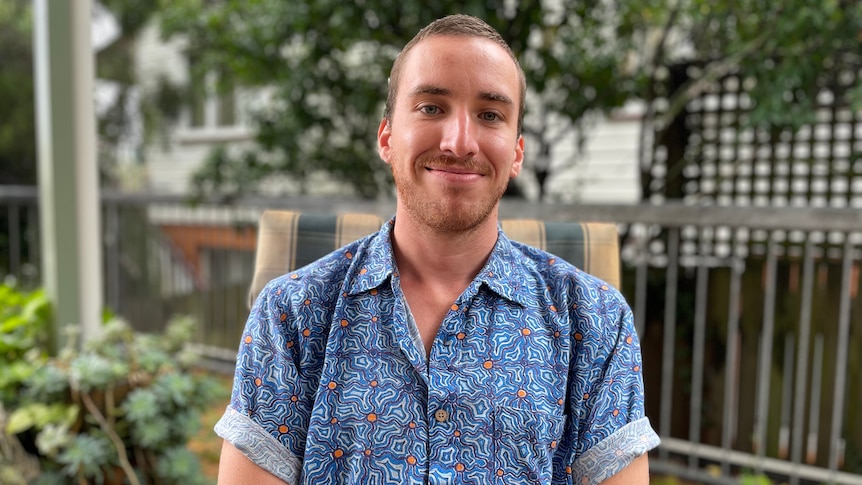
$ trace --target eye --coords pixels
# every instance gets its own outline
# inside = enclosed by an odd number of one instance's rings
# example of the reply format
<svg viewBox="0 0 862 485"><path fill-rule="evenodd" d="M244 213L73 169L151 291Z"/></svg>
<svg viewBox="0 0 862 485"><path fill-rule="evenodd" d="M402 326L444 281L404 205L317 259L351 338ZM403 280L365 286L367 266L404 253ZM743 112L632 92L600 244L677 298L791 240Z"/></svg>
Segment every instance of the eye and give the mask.
<svg viewBox="0 0 862 485"><path fill-rule="evenodd" d="M439 107L434 105L424 105L419 108L419 111L427 115L435 115L440 113L441 111Z"/></svg>
<svg viewBox="0 0 862 485"><path fill-rule="evenodd" d="M500 117L497 113L491 112L484 112L480 114L480 118L484 121L491 122L497 121L501 118Z"/></svg>

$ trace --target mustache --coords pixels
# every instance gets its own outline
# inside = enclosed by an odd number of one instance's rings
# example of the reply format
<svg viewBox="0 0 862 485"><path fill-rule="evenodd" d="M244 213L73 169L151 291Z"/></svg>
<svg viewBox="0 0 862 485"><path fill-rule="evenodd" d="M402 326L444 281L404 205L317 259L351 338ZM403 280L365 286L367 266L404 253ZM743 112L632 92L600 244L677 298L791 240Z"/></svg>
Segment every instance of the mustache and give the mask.
<svg viewBox="0 0 862 485"><path fill-rule="evenodd" d="M417 165L423 168L433 168L437 169L454 168L465 171L486 175L490 173L486 164L479 162L475 157L460 159L455 157L451 157L443 155L430 155L426 156L420 156L416 161Z"/></svg>

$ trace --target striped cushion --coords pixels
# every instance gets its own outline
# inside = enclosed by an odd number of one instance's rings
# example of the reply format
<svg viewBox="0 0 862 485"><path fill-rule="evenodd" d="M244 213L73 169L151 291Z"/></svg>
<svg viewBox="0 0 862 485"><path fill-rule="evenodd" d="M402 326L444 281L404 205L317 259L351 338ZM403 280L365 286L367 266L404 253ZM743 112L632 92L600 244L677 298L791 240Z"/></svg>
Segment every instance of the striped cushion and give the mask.
<svg viewBox="0 0 862 485"><path fill-rule="evenodd" d="M373 214L350 213L344 214L302 214L297 212L278 210L263 211L259 222L256 257L253 279L249 293L249 307L267 282L294 269L310 263L336 249L378 230L385 220ZM620 272L618 237L616 226L608 223L546 222L534 219L503 219L500 225L509 238L543 249L558 256L619 288Z"/></svg>
<svg viewBox="0 0 862 485"><path fill-rule="evenodd" d="M352 213L336 215L332 214L302 214L298 212L278 210L265 210L260 217L254 273L249 295L249 308L253 304L258 294L269 281L290 271L310 263L338 248L376 231L380 228L384 221L378 216L370 214Z"/></svg>
<svg viewBox="0 0 862 485"><path fill-rule="evenodd" d="M546 251L562 258L570 263L618 288L620 284L620 253L617 227L611 223L547 222L535 219L502 219L501 225L504 232L510 239L528 244Z"/></svg>

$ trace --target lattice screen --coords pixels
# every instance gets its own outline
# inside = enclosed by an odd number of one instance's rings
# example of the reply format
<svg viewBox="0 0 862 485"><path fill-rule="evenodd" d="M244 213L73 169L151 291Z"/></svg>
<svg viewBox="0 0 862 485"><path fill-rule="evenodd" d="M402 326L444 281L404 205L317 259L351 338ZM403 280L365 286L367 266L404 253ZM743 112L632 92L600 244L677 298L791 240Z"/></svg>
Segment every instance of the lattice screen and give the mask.
<svg viewBox="0 0 862 485"><path fill-rule="evenodd" d="M825 88L819 96L815 122L795 130L787 129L771 131L751 128L747 123L748 114L754 102L747 94L747 84L738 77L732 76L713 84L705 93L689 103L683 113L668 129L677 132L656 140L648 167L643 167L646 183L644 197L655 202L670 198L681 198L686 202L728 205L835 207L862 207L862 113L854 112ZM849 73L841 83L855 84L857 76ZM669 145L684 142L682 160L678 160L681 148ZM666 104L659 100L659 108Z"/></svg>
<svg viewBox="0 0 862 485"><path fill-rule="evenodd" d="M729 76L710 86L664 127L657 127L652 146L644 153L641 170L644 199L658 205L668 200L681 200L690 204L744 207L751 206L862 208L862 112L853 112L847 104L825 89L819 94L814 123L802 124L800 128L769 130L751 127L748 118L755 101L747 93L752 85L737 76ZM794 230L770 232L756 228L684 227L680 241L680 255L683 260L699 261L712 257L722 260L732 255L763 254L770 238L779 243L781 252L792 257L801 256L803 242L809 239L820 246L819 254L834 258L841 255L836 249L844 240L844 234L834 232L808 234ZM670 92L699 74L696 66L679 66L670 69L667 83L663 88ZM656 119L661 119L669 103L666 96L655 101ZM649 252L654 256L665 255L664 240L654 239ZM847 74L840 82L845 87L853 85L861 75Z"/></svg>

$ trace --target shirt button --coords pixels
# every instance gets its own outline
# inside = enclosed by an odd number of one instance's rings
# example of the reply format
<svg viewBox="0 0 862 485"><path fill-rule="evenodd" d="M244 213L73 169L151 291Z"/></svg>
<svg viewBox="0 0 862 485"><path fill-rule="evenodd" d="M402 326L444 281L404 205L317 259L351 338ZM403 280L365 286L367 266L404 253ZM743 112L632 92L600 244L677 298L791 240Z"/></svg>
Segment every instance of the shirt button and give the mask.
<svg viewBox="0 0 862 485"><path fill-rule="evenodd" d="M447 421L449 417L449 412L444 409L440 409L435 412L434 417L437 422L442 423L446 422Z"/></svg>

